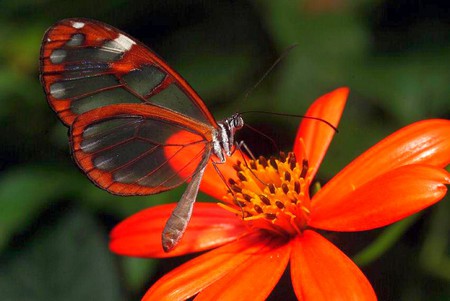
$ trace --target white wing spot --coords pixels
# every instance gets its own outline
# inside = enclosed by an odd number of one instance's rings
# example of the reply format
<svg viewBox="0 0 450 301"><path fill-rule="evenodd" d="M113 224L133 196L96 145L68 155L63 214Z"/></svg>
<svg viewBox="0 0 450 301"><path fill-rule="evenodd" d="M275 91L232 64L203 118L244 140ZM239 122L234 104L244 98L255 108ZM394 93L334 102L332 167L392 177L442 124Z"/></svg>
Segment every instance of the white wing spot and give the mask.
<svg viewBox="0 0 450 301"><path fill-rule="evenodd" d="M65 89L64 85L58 82L54 83L50 86L50 93L54 98L59 99L60 99L64 98L65 94Z"/></svg>
<svg viewBox="0 0 450 301"><path fill-rule="evenodd" d="M120 45L123 49L123 50L127 51L131 49L132 47L132 45L136 44L135 42L126 36L122 34L119 34L119 35L114 41Z"/></svg>
<svg viewBox="0 0 450 301"><path fill-rule="evenodd" d="M99 157L94 160L94 163L97 168L103 170L109 170L115 166L111 164L114 164L114 157L109 158L105 157ZM94 147L96 147L95 145Z"/></svg>
<svg viewBox="0 0 450 301"><path fill-rule="evenodd" d="M77 33L78 34L74 34L70 40L66 43L66 46L70 46L72 47L77 46L81 46L84 41L85 38L83 34Z"/></svg>
<svg viewBox="0 0 450 301"><path fill-rule="evenodd" d="M85 25L85 23L81 22L72 22L72 27L78 29L80 29L84 27Z"/></svg>
<svg viewBox="0 0 450 301"><path fill-rule="evenodd" d="M50 61L54 64L59 64L63 62L67 54L67 51L62 49L55 49L50 56Z"/></svg>

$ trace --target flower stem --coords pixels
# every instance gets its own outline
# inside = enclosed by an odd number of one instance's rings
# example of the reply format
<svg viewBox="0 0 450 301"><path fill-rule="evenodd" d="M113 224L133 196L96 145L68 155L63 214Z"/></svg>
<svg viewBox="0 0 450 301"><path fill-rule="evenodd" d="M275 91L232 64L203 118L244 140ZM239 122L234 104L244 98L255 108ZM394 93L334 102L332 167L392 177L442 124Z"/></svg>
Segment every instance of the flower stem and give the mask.
<svg viewBox="0 0 450 301"><path fill-rule="evenodd" d="M399 239L412 225L418 218L422 214L418 213L402 220L388 227L369 245L364 249L358 253L353 257L354 262L359 266L364 266L379 258L383 254L395 244Z"/></svg>

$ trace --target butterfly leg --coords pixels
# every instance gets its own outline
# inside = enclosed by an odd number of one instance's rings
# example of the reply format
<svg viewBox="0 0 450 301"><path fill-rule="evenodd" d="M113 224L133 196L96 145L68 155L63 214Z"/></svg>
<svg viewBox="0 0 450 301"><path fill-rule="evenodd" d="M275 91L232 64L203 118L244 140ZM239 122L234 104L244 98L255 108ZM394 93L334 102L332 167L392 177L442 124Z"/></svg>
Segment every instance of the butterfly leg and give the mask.
<svg viewBox="0 0 450 301"><path fill-rule="evenodd" d="M247 145L244 140L241 140L238 144L237 142L233 151L232 154L237 150L241 152L241 155L244 159L245 161L245 157L241 151L243 148L247 153L253 159L251 160L256 160L256 158Z"/></svg>
<svg viewBox="0 0 450 301"><path fill-rule="evenodd" d="M256 160L255 156L253 154L248 147L246 143L243 140L238 143L237 142L235 149L234 148L233 153L237 150L240 152L243 159L244 163L249 171L253 174L256 179L262 184L267 186L267 184L257 177L252 170L248 165L248 163L245 157L242 152L242 148L249 154L252 160Z"/></svg>
<svg viewBox="0 0 450 301"><path fill-rule="evenodd" d="M220 171L220 169L216 166L224 163L219 161L217 162L212 161L212 164L217 173L223 182L226 186L228 190L233 196L235 203L236 204L240 207L242 215L242 218L244 218L244 213L243 209L241 205L237 200L235 196L235 193L230 186L223 175Z"/></svg>

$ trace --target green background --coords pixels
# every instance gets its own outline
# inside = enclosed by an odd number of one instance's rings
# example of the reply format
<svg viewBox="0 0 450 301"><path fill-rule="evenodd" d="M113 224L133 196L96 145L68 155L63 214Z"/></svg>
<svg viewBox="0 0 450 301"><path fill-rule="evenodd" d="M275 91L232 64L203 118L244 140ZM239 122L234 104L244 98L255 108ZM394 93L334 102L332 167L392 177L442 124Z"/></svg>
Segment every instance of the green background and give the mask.
<svg viewBox="0 0 450 301"><path fill-rule="evenodd" d="M0 300L137 300L156 279L190 257L161 260L133 259L116 256L108 251L108 233L120 220L139 210L159 203L177 201L185 187L151 197L125 198L112 196L92 185L70 159L66 130L48 106L38 79L38 61L41 39L46 29L61 18L86 17L101 20L125 31L151 47L188 81L201 96L218 120L238 111L255 110L302 114L315 98L340 86L350 86L351 93L339 130L319 174L319 180L324 183L356 156L385 136L408 124L424 118L450 118L450 7L443 1L346 1L342 0L276 1L175 1L52 1L2 0L0 6ZM335 236L334 240L339 247L356 259L371 282L381 300L450 300L449 197L407 221L385 229ZM281 150L290 150L299 119L254 114L246 116L246 122L271 137ZM251 131L244 130L239 133L256 155L277 153L268 141ZM293 297L287 274L271 296L272 300L289 300ZM246 98L245 93L292 44L298 44ZM198 200L208 200L208 196L200 195Z"/></svg>

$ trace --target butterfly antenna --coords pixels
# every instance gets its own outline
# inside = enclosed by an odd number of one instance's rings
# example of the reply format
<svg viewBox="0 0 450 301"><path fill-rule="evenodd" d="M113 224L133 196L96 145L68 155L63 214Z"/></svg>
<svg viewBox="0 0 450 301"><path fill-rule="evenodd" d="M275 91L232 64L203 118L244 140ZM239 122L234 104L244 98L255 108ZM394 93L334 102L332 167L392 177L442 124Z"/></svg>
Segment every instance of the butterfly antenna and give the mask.
<svg viewBox="0 0 450 301"><path fill-rule="evenodd" d="M292 50L298 46L298 44L293 44L284 50L282 54L277 58L267 70L255 84L247 90L244 96L244 101L248 98L251 93L260 85L262 81L266 79L266 78L279 63L289 54L291 50Z"/></svg>
<svg viewBox="0 0 450 301"><path fill-rule="evenodd" d="M317 117L300 115L283 113L279 113L266 111L260 111L257 110L253 111L244 111L239 114L255 113L273 115L279 116L292 117L301 118L315 120L322 122L329 126L337 133L339 133L339 131L336 126L335 126L330 122L324 119Z"/></svg>

